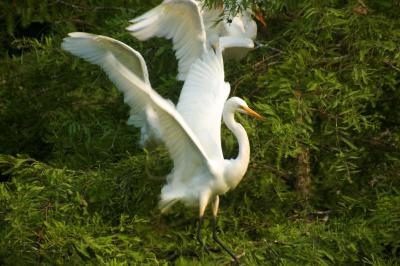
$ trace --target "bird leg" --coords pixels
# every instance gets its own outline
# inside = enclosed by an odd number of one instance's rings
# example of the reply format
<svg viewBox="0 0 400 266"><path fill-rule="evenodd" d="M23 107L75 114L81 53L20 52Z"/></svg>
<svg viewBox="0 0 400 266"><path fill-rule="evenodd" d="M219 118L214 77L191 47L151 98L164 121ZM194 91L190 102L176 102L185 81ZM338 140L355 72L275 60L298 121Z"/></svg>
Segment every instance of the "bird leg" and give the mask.
<svg viewBox="0 0 400 266"><path fill-rule="evenodd" d="M203 224L204 218L204 216L203 216L199 217L197 232L197 236L196 237L198 241L204 250L208 252L209 253L210 251L214 251L210 246L205 243L202 237L201 229Z"/></svg>
<svg viewBox="0 0 400 266"><path fill-rule="evenodd" d="M200 216L199 218L197 230L197 239L201 246L204 247L205 245L205 244L202 237L201 229L203 224L204 216Z"/></svg>
<svg viewBox="0 0 400 266"><path fill-rule="evenodd" d="M221 241L217 235L217 216L219 205L219 196L217 195L214 200L212 204L212 224L213 236L213 240L227 252L232 258L235 263L238 264L238 259L236 255Z"/></svg>
<svg viewBox="0 0 400 266"><path fill-rule="evenodd" d="M204 214L206 207L208 203L209 197L209 193L204 193L200 196L199 207L199 219L197 231L197 239L200 244L204 249L208 251L208 249L203 240L202 236L201 229L203 225L204 218Z"/></svg>

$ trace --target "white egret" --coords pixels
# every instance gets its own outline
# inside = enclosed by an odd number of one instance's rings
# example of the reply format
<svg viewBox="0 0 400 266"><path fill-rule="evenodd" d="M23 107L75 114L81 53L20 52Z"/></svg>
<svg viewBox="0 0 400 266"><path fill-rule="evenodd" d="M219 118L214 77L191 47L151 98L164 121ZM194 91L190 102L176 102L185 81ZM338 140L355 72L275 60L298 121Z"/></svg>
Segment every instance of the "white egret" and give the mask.
<svg viewBox="0 0 400 266"><path fill-rule="evenodd" d="M187 74L192 63L203 54L206 49L217 43L219 43L224 53L233 58L240 58L255 46L253 41L257 33L257 25L251 18L247 11L234 17L230 23L223 19L221 21L221 15L224 11L223 7L213 9L203 8L203 4L198 1L192 0L164 0L161 4L143 14L143 15L131 20L132 25L127 28L133 36L140 40L147 40L153 37L163 37L168 39L172 39L173 45L178 62L178 79L185 80Z"/></svg>
<svg viewBox="0 0 400 266"><path fill-rule="evenodd" d="M216 220L219 203L219 196L236 187L243 177L247 169L250 156L250 149L249 142L245 129L234 118L234 113L239 112L253 116L257 118L263 117L250 109L242 99L234 97L227 100L230 90L230 85L224 81L224 72L221 51L209 49L194 63L189 72L180 96L180 100L176 108L168 101L164 99L152 89L148 79L147 72L131 70L127 67L136 64L143 69L143 59L140 54L128 46L108 37L84 33L71 33L63 41L62 48L71 53L101 67L124 96L124 102L130 106L130 118L135 126L142 127L144 123L155 132L164 143L173 161L173 168L167 177L167 182L162 189L159 207L163 213L175 203L179 201L188 206L199 206L199 223L197 235L198 241L203 244L201 230L205 210L210 201L212 205L213 229L213 239L237 261L236 255L221 242L216 233ZM220 132L221 118L236 137L239 144L239 153L236 159L224 159L221 146ZM128 49L136 59L120 58Z"/></svg>

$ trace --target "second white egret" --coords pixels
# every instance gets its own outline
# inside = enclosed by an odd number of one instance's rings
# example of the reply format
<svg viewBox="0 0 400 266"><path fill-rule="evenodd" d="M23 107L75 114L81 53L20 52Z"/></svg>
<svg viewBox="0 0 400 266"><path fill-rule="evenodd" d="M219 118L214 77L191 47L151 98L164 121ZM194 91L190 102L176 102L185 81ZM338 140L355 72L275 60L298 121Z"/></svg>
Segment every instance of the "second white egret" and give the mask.
<svg viewBox="0 0 400 266"><path fill-rule="evenodd" d="M178 62L178 79L185 80L187 74L192 63L204 53L204 51L214 45L218 44L224 53L228 53L230 57L240 58L250 50L254 48L254 42L257 32L257 25L247 11L234 17L229 24L224 17L224 9L222 6L218 8L209 9L205 7L203 1L189 0L164 0L161 4L157 6L129 22L133 23L127 28L133 36L141 40L147 40L153 37L160 37L172 39L173 45Z"/></svg>

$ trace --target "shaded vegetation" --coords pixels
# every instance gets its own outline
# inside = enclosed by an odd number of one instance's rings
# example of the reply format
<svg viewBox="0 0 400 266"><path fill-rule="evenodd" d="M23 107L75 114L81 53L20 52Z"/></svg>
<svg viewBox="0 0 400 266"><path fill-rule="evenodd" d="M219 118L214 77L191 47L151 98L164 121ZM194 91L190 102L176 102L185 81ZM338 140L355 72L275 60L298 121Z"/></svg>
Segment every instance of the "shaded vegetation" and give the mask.
<svg viewBox="0 0 400 266"><path fill-rule="evenodd" d="M246 252L240 261L246 265L398 265L400 255L400 92L400 1L280 1L260 1L258 8L263 11L268 26L259 28L258 40L263 44L240 62L226 62L226 80L231 83L233 95L247 97L249 105L267 117L267 122L263 123L240 117L250 137L252 148L251 164L244 179L235 190L222 197L219 222L221 238L238 253ZM156 5L159 1L103 1L47 0L39 3L32 1L16 1L2 2L0 8L7 11L0 15L1 56L0 79L0 264L11 265L104 265L225 265L230 263L223 251L207 253L201 250L194 237L197 212L179 205L169 214L161 215L157 208L158 196L171 164L164 149L157 154L144 151L138 147L138 131L127 126L128 108L123 104L122 97L100 69L71 56L60 49L61 39L70 31L83 31L110 36L125 42L141 52L148 63L152 85L162 95L176 102L182 83L175 80L176 61L169 42L157 39L142 43L136 41L125 30L129 20ZM236 155L236 141L227 130L223 130L223 146L225 155L229 157ZM211 235L205 234L206 241L211 242ZM252 1L242 1L243 5L251 5Z"/></svg>

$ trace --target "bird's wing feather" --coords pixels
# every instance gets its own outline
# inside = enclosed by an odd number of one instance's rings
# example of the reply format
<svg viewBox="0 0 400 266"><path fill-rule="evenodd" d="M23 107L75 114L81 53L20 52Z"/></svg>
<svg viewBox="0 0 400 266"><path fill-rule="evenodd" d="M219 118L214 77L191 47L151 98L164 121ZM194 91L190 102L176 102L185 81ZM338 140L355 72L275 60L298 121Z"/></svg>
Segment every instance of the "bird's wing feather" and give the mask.
<svg viewBox="0 0 400 266"><path fill-rule="evenodd" d="M250 49L254 48L254 43L252 39L245 37L228 36L224 36L219 38L220 49L222 50L233 47L249 48Z"/></svg>
<svg viewBox="0 0 400 266"><path fill-rule="evenodd" d="M147 66L141 54L127 45L119 41L109 37L82 32L75 32L67 34L70 36L65 38L60 46L65 50L92 63L100 66L104 69L110 65L107 55L111 54L120 64L131 71L150 87ZM146 120L146 114L135 109L135 106L131 106L130 116L127 123L129 124L142 129L141 143L144 144L149 139L158 139L157 131L155 131L150 129Z"/></svg>
<svg viewBox="0 0 400 266"><path fill-rule="evenodd" d="M218 39L225 29L224 22L224 11L223 6L218 6L211 8L208 7L203 5L201 8L201 13L204 24L204 26L206 33L208 43L214 44Z"/></svg>
<svg viewBox="0 0 400 266"><path fill-rule="evenodd" d="M146 119L151 126L158 129L161 138L165 144L174 162L175 169L197 168L195 167L209 168L207 156L203 150L197 138L171 103L164 99L152 89L148 83L144 82L133 72L127 68L112 52L105 49L98 49L94 47L92 42L80 42L67 36L64 40L62 47L73 54L101 67L106 72L110 79L124 95L124 102L128 104L131 108L131 112L146 114Z"/></svg>
<svg viewBox="0 0 400 266"><path fill-rule="evenodd" d="M246 37L228 36L224 36L219 38L219 41L220 47L223 51L223 55L226 60L230 59L239 60L243 58L250 51L254 48L254 43L252 39Z"/></svg>
<svg viewBox="0 0 400 266"><path fill-rule="evenodd" d="M141 40L146 40L153 37L163 37L168 39L172 39L173 45L178 61L178 79L185 80L188 71L191 65L204 51L206 46L205 42L206 38L204 26L198 5L194 0L170 0L164 2L142 15L130 21L132 24L127 28L133 36Z"/></svg>
<svg viewBox="0 0 400 266"><path fill-rule="evenodd" d="M65 38L62 44L62 48L76 54L76 55L89 61L98 54L104 54L106 51L113 54L116 59L128 69L132 71L146 83L150 84L148 72L146 64L141 54L127 45L119 41L109 37L98 35L82 32L73 32L68 34L70 37ZM74 51L70 51L71 48Z"/></svg>
<svg viewBox="0 0 400 266"><path fill-rule="evenodd" d="M224 70L221 52L218 48L216 53L211 49L203 54L202 57L195 61L190 70L181 92L177 107L178 112L180 113L199 140L205 152L210 159L223 159L220 136L221 123L223 108L230 91L230 85L224 81Z"/></svg>

